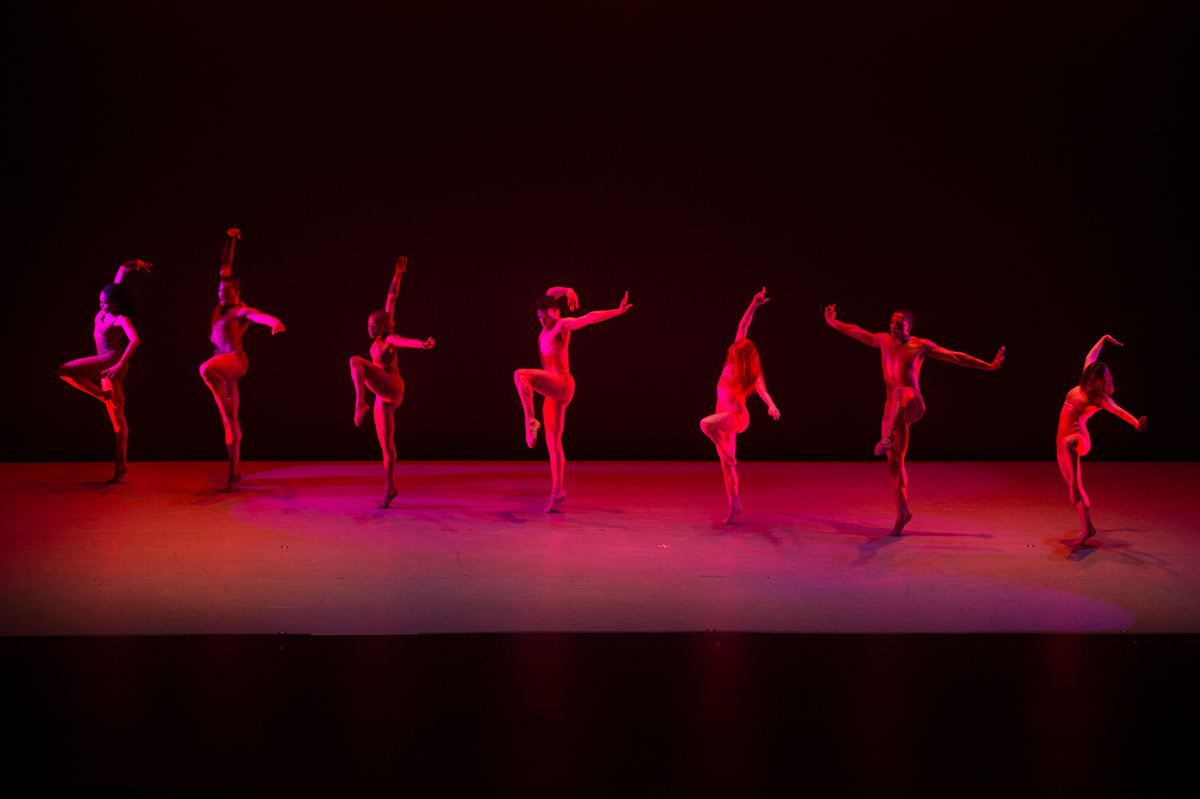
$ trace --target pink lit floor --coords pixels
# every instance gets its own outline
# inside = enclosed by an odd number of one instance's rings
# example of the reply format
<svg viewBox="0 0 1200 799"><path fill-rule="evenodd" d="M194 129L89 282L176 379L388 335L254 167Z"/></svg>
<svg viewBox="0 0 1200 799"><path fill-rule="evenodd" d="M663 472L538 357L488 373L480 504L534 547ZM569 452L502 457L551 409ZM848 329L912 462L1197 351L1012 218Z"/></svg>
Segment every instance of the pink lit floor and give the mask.
<svg viewBox="0 0 1200 799"><path fill-rule="evenodd" d="M1084 475L1099 532L1093 547L1073 549L1077 520L1054 463L915 463L909 468L914 519L902 538L885 537L894 513L883 463L744 463L739 466L745 511L737 525L723 526L724 496L717 463L569 462L567 469L568 500L561 514L544 514L549 467L543 462L435 462L398 465L399 497L390 511L375 508L383 483L379 464L247 464L248 478L236 494L219 494L225 466L219 463L134 463L125 485L104 485L108 464L0 464L0 635L265 633L362 634L552 631L676 631L883 632L1058 631L1198 632L1200 624L1200 464L1086 463Z"/></svg>

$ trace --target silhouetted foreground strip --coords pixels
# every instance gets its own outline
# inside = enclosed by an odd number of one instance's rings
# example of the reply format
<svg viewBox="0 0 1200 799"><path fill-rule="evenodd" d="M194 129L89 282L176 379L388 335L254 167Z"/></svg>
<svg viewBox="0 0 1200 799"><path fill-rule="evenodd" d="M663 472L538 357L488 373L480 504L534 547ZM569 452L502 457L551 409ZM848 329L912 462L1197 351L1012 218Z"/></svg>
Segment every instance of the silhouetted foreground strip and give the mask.
<svg viewBox="0 0 1200 799"><path fill-rule="evenodd" d="M712 633L512 634L347 637L271 636L0 638L0 664L7 726L19 736L10 773L29 788L62 786L91 795L167 794L329 796L450 793L482 788L489 795L648 795L664 791L692 795L1006 793L1016 789L1057 796L1126 789L1161 796L1192 757L1200 659L1200 635L922 634L820 635Z"/></svg>

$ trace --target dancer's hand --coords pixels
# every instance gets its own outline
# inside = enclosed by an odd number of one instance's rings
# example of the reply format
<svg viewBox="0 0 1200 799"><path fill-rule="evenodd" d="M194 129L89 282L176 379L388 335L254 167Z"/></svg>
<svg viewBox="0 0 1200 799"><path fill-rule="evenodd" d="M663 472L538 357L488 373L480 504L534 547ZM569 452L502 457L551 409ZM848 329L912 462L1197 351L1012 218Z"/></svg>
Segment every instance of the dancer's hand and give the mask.
<svg viewBox="0 0 1200 799"><path fill-rule="evenodd" d="M421 346L422 349L432 349L435 345L435 341L433 337L429 337Z"/></svg>
<svg viewBox="0 0 1200 799"><path fill-rule="evenodd" d="M825 307L824 315L826 322L832 326L836 321L836 307L835 303Z"/></svg>
<svg viewBox="0 0 1200 799"><path fill-rule="evenodd" d="M766 296L766 290L764 286L761 291L757 293L753 299L753 305L758 306L764 304L769 300Z"/></svg>
<svg viewBox="0 0 1200 799"><path fill-rule="evenodd" d="M578 297L575 291L568 287L566 295L567 299L568 309L572 311L577 310L579 303Z"/></svg>
<svg viewBox="0 0 1200 799"><path fill-rule="evenodd" d="M1102 340L1104 342L1113 344L1117 346L1125 346L1109 335L1105 335Z"/></svg>
<svg viewBox="0 0 1200 799"><path fill-rule="evenodd" d="M768 409L769 414L773 419L777 420L780 418L781 414L776 406L772 404Z"/></svg>
<svg viewBox="0 0 1200 799"><path fill-rule="evenodd" d="M278 322L271 326L271 332L273 336L278 333L285 332L285 328L282 322Z"/></svg>
<svg viewBox="0 0 1200 799"><path fill-rule="evenodd" d="M396 274L402 274L406 271L407 259L405 256L400 256L397 261L395 266L395 270Z"/></svg>
<svg viewBox="0 0 1200 799"><path fill-rule="evenodd" d="M1143 416L1138 419L1136 427L1136 430L1140 432L1146 430L1148 425L1147 417Z"/></svg>
<svg viewBox="0 0 1200 799"><path fill-rule="evenodd" d="M632 308L632 305L628 303L628 291L626 291L620 305L617 310L620 315Z"/></svg>
<svg viewBox="0 0 1200 799"><path fill-rule="evenodd" d="M1004 355L1005 347L1001 347L997 352L993 360L988 367L991 370L998 369L1000 365L1004 360Z"/></svg>
<svg viewBox="0 0 1200 799"><path fill-rule="evenodd" d="M231 228L227 230L227 235L236 239L239 240L241 239L240 230L236 228Z"/></svg>
<svg viewBox="0 0 1200 799"><path fill-rule="evenodd" d="M131 270L135 272L143 268L147 273L151 273L149 267L153 265L152 263L145 262L139 259L133 259L122 264L121 267Z"/></svg>
<svg viewBox="0 0 1200 799"><path fill-rule="evenodd" d="M118 363L101 371L101 377L109 379L114 379L119 371L124 365L123 361Z"/></svg>

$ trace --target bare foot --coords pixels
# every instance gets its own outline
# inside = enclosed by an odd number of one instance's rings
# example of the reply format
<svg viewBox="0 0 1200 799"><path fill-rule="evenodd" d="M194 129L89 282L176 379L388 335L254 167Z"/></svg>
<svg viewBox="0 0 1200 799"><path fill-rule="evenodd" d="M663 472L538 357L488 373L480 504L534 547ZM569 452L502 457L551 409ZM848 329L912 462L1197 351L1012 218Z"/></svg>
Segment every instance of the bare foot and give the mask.
<svg viewBox="0 0 1200 799"><path fill-rule="evenodd" d="M565 492L560 490L560 491L551 495L550 502L548 506L544 510L544 512L549 513L558 512L558 506L568 498Z"/></svg>
<svg viewBox="0 0 1200 799"><path fill-rule="evenodd" d="M369 405L364 402L358 402L355 407L354 418L355 427L361 426L366 416L371 410Z"/></svg>
<svg viewBox="0 0 1200 799"><path fill-rule="evenodd" d="M1096 528L1089 526L1082 534L1080 538L1074 542L1073 546L1079 547L1080 546L1084 546L1087 541L1097 533Z"/></svg>
<svg viewBox="0 0 1200 799"><path fill-rule="evenodd" d="M123 481L123 476L128 472L128 465L117 465L114 470L114 475L107 483L119 483Z"/></svg>
<svg viewBox="0 0 1200 799"><path fill-rule="evenodd" d="M881 440L874 448L874 454L877 456L881 456L886 454L890 451L892 444L892 436L889 435L888 437Z"/></svg>
<svg viewBox="0 0 1200 799"><path fill-rule="evenodd" d="M742 512L742 508L739 503L735 502L731 506L727 517L722 524L731 524L734 522L734 518Z"/></svg>
<svg viewBox="0 0 1200 799"><path fill-rule="evenodd" d="M229 493L233 492L238 484L245 477L244 473L239 468L239 470L229 475L227 487L221 490L221 493Z"/></svg>
<svg viewBox="0 0 1200 799"><path fill-rule="evenodd" d="M527 446L532 449L536 446L538 432L542 425L535 419L528 421L526 433L526 438Z"/></svg>
<svg viewBox="0 0 1200 799"><path fill-rule="evenodd" d="M99 399L107 404L111 404L113 401L113 392L110 390L102 390L98 398Z"/></svg>
<svg viewBox="0 0 1200 799"><path fill-rule="evenodd" d="M389 508L390 504L398 494L398 490L393 487L385 491L383 502L378 507L381 509L385 509Z"/></svg>
<svg viewBox="0 0 1200 799"><path fill-rule="evenodd" d="M912 513L906 510L903 514L897 517L895 524L892 530L888 535L891 536L899 536L904 528L913 518Z"/></svg>

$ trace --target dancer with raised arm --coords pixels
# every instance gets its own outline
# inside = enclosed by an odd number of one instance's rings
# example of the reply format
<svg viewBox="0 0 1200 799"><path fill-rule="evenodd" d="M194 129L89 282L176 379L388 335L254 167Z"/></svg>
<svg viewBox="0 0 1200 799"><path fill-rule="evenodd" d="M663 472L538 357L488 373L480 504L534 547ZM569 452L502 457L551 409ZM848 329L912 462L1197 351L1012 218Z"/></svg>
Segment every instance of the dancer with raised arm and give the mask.
<svg viewBox="0 0 1200 799"><path fill-rule="evenodd" d="M736 465L736 436L747 429L750 417L744 401L753 389L764 401L772 418L779 419L780 413L767 391L756 346L746 337L756 308L768 301L765 286L754 298L740 321L734 344L729 346L722 372L717 385L717 399L715 413L700 420L701 430L714 442L720 459L729 506L729 511L724 523L729 525L742 510L739 499Z"/></svg>
<svg viewBox="0 0 1200 799"><path fill-rule="evenodd" d="M904 308L892 314L889 333L870 333L857 326L836 320L835 304L825 308L825 319L831 327L870 346L881 349L881 361L887 395L882 423L881 439L874 451L877 456L886 454L897 508L896 520L890 535L900 535L905 525L912 519L907 500L907 477L904 460L909 440L909 427L924 415L926 408L919 386L920 370L925 357L978 369L996 370L1003 361L1004 346L1000 348L990 363L965 354L941 348L929 340L910 336L914 315Z"/></svg>
<svg viewBox="0 0 1200 799"><path fill-rule="evenodd" d="M285 331L283 323L278 319L248 306L240 301L240 282L231 272L235 240L240 240L240 231L234 228L227 231L228 238L222 253L218 291L218 303L212 313L210 324L210 339L215 348L214 356L201 365L199 371L202 378L211 391L221 414L229 463L228 483L223 492L232 492L244 475L240 466L240 444L242 437L238 416L240 400L238 381L247 371L248 359L242 348L242 337L252 322L269 327L273 335Z"/></svg>
<svg viewBox="0 0 1200 799"><path fill-rule="evenodd" d="M514 372L514 379L524 411L526 444L532 449L535 445L541 424L537 421L533 404L533 391L543 395L543 412L552 473L552 488L550 501L544 512L555 512L566 497L563 487L564 456L562 445L562 435L566 409L574 394L575 384L569 370L568 349L571 331L624 314L631 308L627 291L618 308L604 311L594 311L578 317L561 317L557 298L567 296L568 310L577 310L579 298L571 288L553 286L536 304L538 319L542 327L538 341L542 369L519 369Z"/></svg>
<svg viewBox="0 0 1200 799"><path fill-rule="evenodd" d="M387 508L398 493L394 485L394 469L396 458L394 439L396 408L403 402L404 384L398 369L396 349L401 348L430 349L436 344L432 336L425 341L394 335L394 309L402 274L406 271L407 258L401 255L396 263L384 310L372 312L368 320L368 332L373 340L370 350L371 361L355 355L350 358L350 368L356 394L354 421L360 427L371 408L364 399L365 389L374 393L374 419L377 435L382 451L385 470L385 494L379 509Z"/></svg>
<svg viewBox="0 0 1200 799"><path fill-rule="evenodd" d="M1080 459L1090 450L1091 444L1085 421L1101 409L1107 410L1135 427L1139 432L1147 429L1147 417L1136 418L1116 404L1111 398L1115 388L1107 366L1097 360L1104 343L1124 346L1110 336L1105 334L1093 347L1087 355L1079 384L1068 391L1061 410L1056 441L1057 458L1061 473L1068 484L1070 500L1076 507L1081 522L1081 537L1073 543L1080 547L1097 532L1090 519L1090 502L1081 482Z"/></svg>
<svg viewBox="0 0 1200 799"><path fill-rule="evenodd" d="M127 459L128 426L124 412L123 380L128 370L129 359L141 343L135 325L135 315L131 298L122 282L126 276L139 270L149 271L150 264L135 258L119 267L113 282L104 286L99 296L100 309L94 320L94 338L98 355L68 361L58 368L58 375L71 385L104 402L114 429L116 449L116 460L113 477L107 482L119 483L128 470Z"/></svg>

